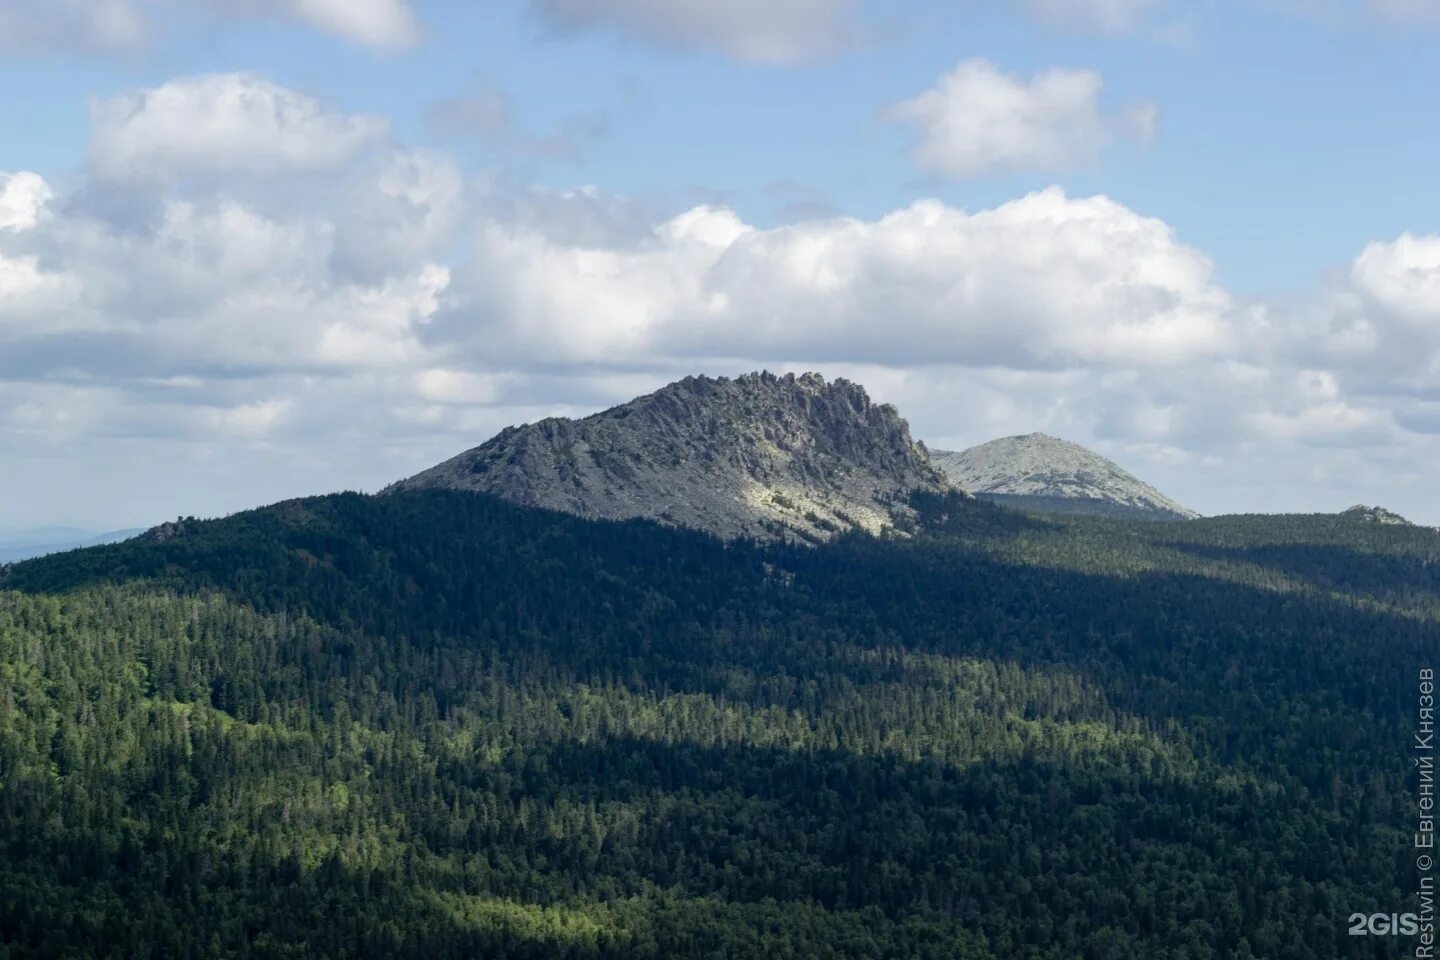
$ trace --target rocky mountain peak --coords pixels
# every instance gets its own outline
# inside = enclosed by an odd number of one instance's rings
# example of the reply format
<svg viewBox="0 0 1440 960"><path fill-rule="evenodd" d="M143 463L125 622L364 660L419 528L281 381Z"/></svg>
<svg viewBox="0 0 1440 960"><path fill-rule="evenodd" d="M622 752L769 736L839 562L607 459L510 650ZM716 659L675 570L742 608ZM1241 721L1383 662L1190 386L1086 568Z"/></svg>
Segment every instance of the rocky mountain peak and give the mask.
<svg viewBox="0 0 1440 960"><path fill-rule="evenodd" d="M934 462L954 485L984 498L1023 508L1044 512L1093 514L1134 518L1180 520L1198 516L1102 456L1075 443L1039 432L994 440L959 452L933 450Z"/></svg>
<svg viewBox="0 0 1440 960"><path fill-rule="evenodd" d="M1341 515L1364 521L1388 525L1412 525L1406 518L1381 506L1367 506L1360 503L1343 511Z"/></svg>
<svg viewBox="0 0 1440 960"><path fill-rule="evenodd" d="M874 403L861 385L842 379L827 381L817 373L779 375L760 371L734 378L690 376L629 402L582 419L554 418L505 430L486 443L391 487L395 489L451 488L488 492L518 503L608 519L648 517L725 536L788 536L818 540L854 527L878 532L909 511L907 500L913 489L944 490L946 484L893 406Z"/></svg>

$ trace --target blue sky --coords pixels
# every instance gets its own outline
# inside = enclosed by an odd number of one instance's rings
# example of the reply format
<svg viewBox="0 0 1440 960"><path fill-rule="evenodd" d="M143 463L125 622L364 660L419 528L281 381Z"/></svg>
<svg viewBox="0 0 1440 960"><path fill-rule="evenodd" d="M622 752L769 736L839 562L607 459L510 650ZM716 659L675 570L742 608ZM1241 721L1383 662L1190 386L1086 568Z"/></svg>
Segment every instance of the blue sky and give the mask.
<svg viewBox="0 0 1440 960"><path fill-rule="evenodd" d="M0 522L126 526L345 487L371 489L481 440L506 423L593 410L688 373L812 368L857 379L898 406L931 444L957 446L1034 428L1092 445L1202 512L1338 508L1375 500L1440 524L1432 492L1440 449L1440 188L1437 184L1440 8L1424 0L1183 4L1152 0L853 3L842 0L538 0L484 3L309 0L18 0L0 15L0 446Z"/></svg>

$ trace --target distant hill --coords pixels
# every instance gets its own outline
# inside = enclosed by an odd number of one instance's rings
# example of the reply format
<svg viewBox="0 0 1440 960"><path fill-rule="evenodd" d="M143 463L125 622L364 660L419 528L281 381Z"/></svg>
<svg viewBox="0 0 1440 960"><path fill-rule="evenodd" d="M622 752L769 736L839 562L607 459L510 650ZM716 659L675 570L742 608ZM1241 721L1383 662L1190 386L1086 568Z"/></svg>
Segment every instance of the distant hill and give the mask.
<svg viewBox="0 0 1440 960"><path fill-rule="evenodd" d="M558 510L589 518L624 519L643 517L728 537L749 536L821 540L854 527L877 533L909 513L908 500L913 490L940 491L947 486L894 407L872 402L863 387L840 378L830 383L818 374L786 375L755 373L734 378L687 377L656 392L580 420L554 418L507 429L484 444L393 486L391 490L452 489L491 493L518 504Z"/></svg>
<svg viewBox="0 0 1440 960"><path fill-rule="evenodd" d="M932 450L933 463L959 488L994 502L1038 512L1086 514L1136 519L1189 520L1200 515L1182 506L1102 456L1079 445L1040 433L997 439L960 452Z"/></svg>
<svg viewBox="0 0 1440 960"><path fill-rule="evenodd" d="M69 550L112 543L130 538L142 532L139 528L112 531L100 533L65 527L47 527L20 530L0 531L0 563L15 562Z"/></svg>

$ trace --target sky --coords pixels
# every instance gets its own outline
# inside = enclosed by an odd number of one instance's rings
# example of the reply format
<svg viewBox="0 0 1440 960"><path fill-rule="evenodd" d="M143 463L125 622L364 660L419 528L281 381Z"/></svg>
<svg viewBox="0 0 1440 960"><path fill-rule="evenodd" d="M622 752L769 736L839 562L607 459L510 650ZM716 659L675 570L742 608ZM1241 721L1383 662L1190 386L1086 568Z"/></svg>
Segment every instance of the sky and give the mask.
<svg viewBox="0 0 1440 960"><path fill-rule="evenodd" d="M1440 251L1440 0L727 0L4 0L0 5L0 528L61 524L101 530L223 514L294 496L383 486L481 442L506 425L603 409L689 374L812 370L857 381L900 410L929 446L952 449L1037 430L1089 445L1200 513L1327 511L1374 503L1440 525Z"/></svg>

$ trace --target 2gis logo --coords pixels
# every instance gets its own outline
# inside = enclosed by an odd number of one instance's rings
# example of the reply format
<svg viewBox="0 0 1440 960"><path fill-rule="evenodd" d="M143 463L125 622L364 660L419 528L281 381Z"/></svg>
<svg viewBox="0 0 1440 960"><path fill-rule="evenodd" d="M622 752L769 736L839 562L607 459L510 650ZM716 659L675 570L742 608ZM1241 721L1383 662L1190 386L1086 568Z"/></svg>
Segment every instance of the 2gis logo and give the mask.
<svg viewBox="0 0 1440 960"><path fill-rule="evenodd" d="M1352 913L1348 920L1349 926L1348 931L1351 936L1390 936L1394 935L1413 936L1419 932L1419 917L1413 913L1376 913L1372 914Z"/></svg>

